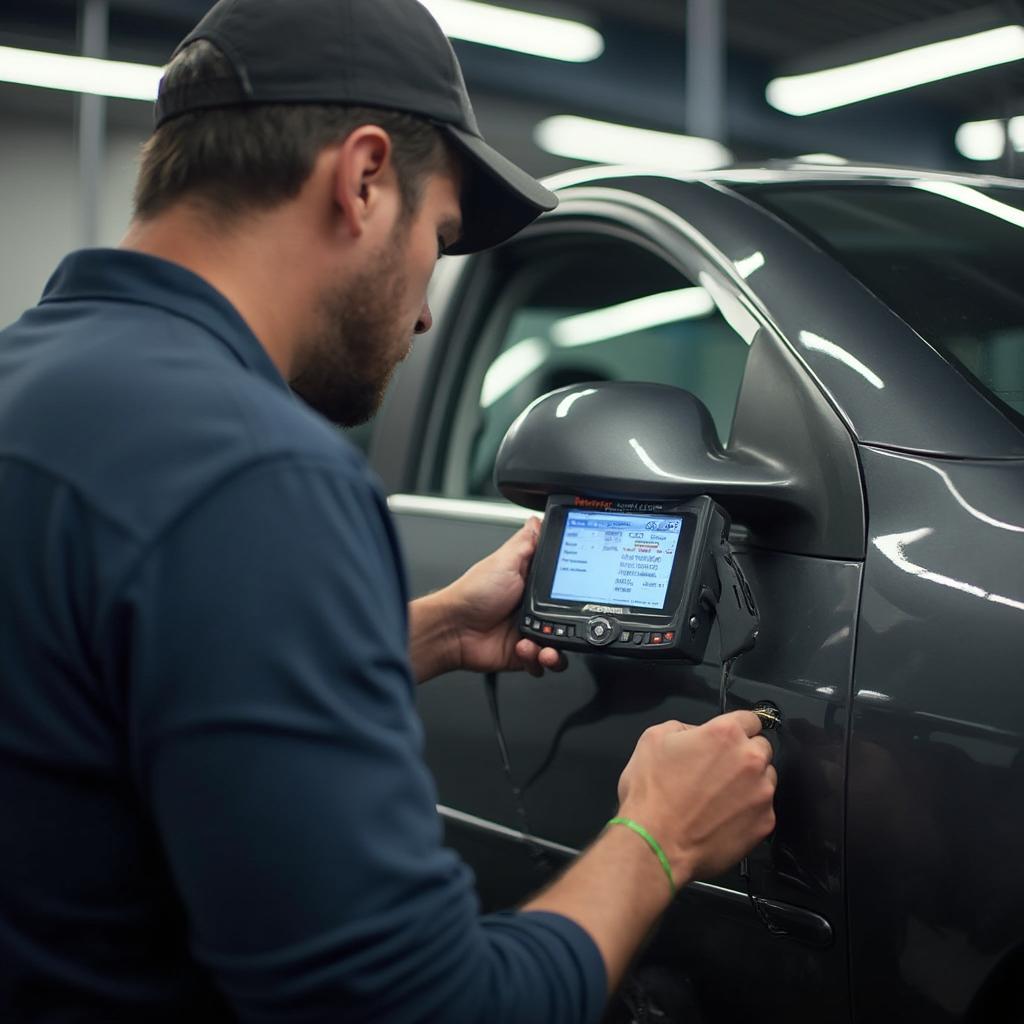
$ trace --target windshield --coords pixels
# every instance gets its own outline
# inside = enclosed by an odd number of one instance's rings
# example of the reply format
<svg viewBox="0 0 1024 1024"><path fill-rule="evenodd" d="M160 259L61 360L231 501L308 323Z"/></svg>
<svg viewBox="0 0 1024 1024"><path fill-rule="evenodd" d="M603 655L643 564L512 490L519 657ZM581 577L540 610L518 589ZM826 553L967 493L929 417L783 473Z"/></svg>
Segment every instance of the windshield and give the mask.
<svg viewBox="0 0 1024 1024"><path fill-rule="evenodd" d="M904 185L865 183L776 185L741 188L747 197L777 215L831 254L932 345L941 352L1017 424L1024 427L1024 190L1011 187L978 187L923 179Z"/></svg>

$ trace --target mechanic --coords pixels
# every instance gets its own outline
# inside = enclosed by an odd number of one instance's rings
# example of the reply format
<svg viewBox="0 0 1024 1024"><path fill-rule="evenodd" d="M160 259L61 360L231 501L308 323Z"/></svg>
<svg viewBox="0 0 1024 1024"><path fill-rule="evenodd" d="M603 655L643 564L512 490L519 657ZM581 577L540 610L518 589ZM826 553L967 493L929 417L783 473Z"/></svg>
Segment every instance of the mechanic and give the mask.
<svg viewBox="0 0 1024 1024"><path fill-rule="evenodd" d="M438 26L415 0L221 0L177 50L160 87L156 131L143 152L134 220L120 249L74 252L59 265L40 302L0 336L0 1020L14 1022L347 1021L592 1022L678 885L727 868L773 828L771 750L753 713L735 712L696 728L670 721L646 730L620 779L620 813L647 830L610 826L563 876L517 911L480 917L469 870L444 846L413 699L413 683L450 670L558 670L559 655L518 637L514 617L536 541L536 520L448 588L407 605L401 558L382 495L362 456L333 429L371 416L393 369L432 320L424 295L440 249L468 253L501 242L555 203L552 195L481 140L453 51Z"/></svg>

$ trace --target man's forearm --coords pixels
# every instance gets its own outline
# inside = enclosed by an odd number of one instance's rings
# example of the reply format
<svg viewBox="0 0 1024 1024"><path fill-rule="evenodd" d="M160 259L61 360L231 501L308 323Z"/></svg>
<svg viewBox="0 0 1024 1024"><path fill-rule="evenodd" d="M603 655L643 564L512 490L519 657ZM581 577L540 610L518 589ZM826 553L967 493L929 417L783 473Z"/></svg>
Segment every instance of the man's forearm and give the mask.
<svg viewBox="0 0 1024 1024"><path fill-rule="evenodd" d="M655 854L641 837L625 827L613 826L606 830L571 868L555 883L528 902L522 909L556 912L576 922L591 936L600 951L606 967L610 992L615 989L644 938L671 901L671 893L666 876ZM679 886L690 879L677 869L675 879Z"/></svg>
<svg viewBox="0 0 1024 1024"><path fill-rule="evenodd" d="M457 629L453 620L445 589L411 601L409 605L409 652L414 677L417 683L423 683L436 676L459 667L460 659L460 649Z"/></svg>

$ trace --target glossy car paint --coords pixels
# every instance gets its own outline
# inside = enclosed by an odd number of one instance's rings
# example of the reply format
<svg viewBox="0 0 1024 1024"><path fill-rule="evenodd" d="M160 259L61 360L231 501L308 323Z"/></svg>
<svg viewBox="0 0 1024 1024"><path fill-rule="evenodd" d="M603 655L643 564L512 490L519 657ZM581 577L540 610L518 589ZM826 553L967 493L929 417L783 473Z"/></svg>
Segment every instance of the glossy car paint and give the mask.
<svg viewBox="0 0 1024 1024"><path fill-rule="evenodd" d="M665 246L678 245L730 283L856 442L868 515L858 551L806 554L751 543L739 556L758 594L764 618L761 643L739 663L730 706L771 699L784 711L785 727L774 736L780 770L777 835L751 857L755 890L794 909L790 937L772 938L750 911L737 875L690 887L670 911L642 960L666 967L709 1018L803 1021L988 1019L1011 987L1024 935L1024 883L1018 879L1024 702L1020 689L1024 436L924 342L831 259L729 187L755 175L734 171L701 181L607 173L566 190L564 205L547 226L603 209ZM595 834L613 809L616 777L642 728L668 717L700 722L715 713L718 674L711 649L705 666L649 668L605 658L580 658L558 679L501 678L498 697L514 775L525 793L525 821L504 778L482 681L459 673L420 690L429 756L452 841L476 869L485 906L506 905L524 896ZM387 401L374 443L373 460L391 492L416 491L444 390L443 360L468 319L460 290L472 274L486 272L485 257L446 265L432 297L436 327L418 345ZM415 594L440 586L504 539L525 514L510 505L397 496L393 499ZM846 180L905 180L893 172L845 172ZM799 180L823 175L807 169L771 172L776 179Z"/></svg>
<svg viewBox="0 0 1024 1024"><path fill-rule="evenodd" d="M844 1019L846 1002L845 906L842 894L843 767L853 649L852 628L860 587L861 565L750 550L740 553L740 561L761 602L763 643L738 663L729 706L744 707L769 699L783 709L787 726L775 737L777 769L785 780L778 808L779 827L772 842L757 849L751 861L757 893L793 908L793 937L773 939L753 915L735 871L706 888L696 887L670 910L645 958L694 979L702 1008L717 1014L741 1012L750 996L728 982L735 954L754 957L764 971L782 981L778 997L760 1011L764 1020L823 1018ZM523 789L527 821L520 817L504 774L480 677L461 672L420 688L418 698L427 736L427 759L437 780L441 804L578 851L591 841L614 811L617 778L642 730L668 718L700 723L717 713L719 669L712 650L702 666L658 665L604 657L574 657L568 671L556 678L502 677L499 686L501 720L515 777ZM406 512L397 516L410 564L412 591L422 593L442 585L452 576L454 546L465 565L489 552L512 532L506 527ZM547 880L563 858L538 863L528 844L509 839L481 848L481 840L457 824L448 839L471 862L490 908L510 905ZM818 948L822 918L834 934L827 948Z"/></svg>
<svg viewBox="0 0 1024 1024"><path fill-rule="evenodd" d="M854 997L860 1020L881 1019L890 1014L934 1021L963 1020L985 979L1020 946L1024 937L1024 818L1024 672L1024 461L938 460L865 447L862 457L872 514L858 642L849 767L848 878ZM1006 1005L1006 1020L1020 1019L1020 1003Z"/></svg>

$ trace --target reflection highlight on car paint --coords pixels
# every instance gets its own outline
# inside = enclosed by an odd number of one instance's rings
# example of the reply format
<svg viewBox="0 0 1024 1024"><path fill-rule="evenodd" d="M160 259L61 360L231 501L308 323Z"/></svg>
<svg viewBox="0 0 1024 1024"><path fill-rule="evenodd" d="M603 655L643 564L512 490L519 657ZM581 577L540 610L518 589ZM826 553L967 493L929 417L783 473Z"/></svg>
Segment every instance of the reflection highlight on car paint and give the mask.
<svg viewBox="0 0 1024 1024"><path fill-rule="evenodd" d="M754 272L765 266L765 257L761 251L756 251L749 256L733 261L733 265L738 274L745 279L749 278Z"/></svg>
<svg viewBox="0 0 1024 1024"><path fill-rule="evenodd" d="M910 462L920 467L928 470L940 477L954 501L970 515L980 521L996 528L1019 533L1024 533L1024 525L1013 524L1000 520L988 515L969 502L958 489L947 472L939 466L911 456L893 452L886 452L890 457L900 460Z"/></svg>
<svg viewBox="0 0 1024 1024"><path fill-rule="evenodd" d="M912 183L912 187L944 197L996 217L1018 227L1024 227L1024 211L1012 205L998 201L976 189L965 185L941 181L922 181Z"/></svg>
<svg viewBox="0 0 1024 1024"><path fill-rule="evenodd" d="M859 689L855 695L855 699L873 701L881 703L886 703L891 702L892 698L890 695L878 691L867 689Z"/></svg>
<svg viewBox="0 0 1024 1024"><path fill-rule="evenodd" d="M649 470L657 475L668 479L679 480L684 479L676 474L666 471L658 465L649 454L641 443L635 438L630 438L628 442L630 446L637 455L640 460Z"/></svg>
<svg viewBox="0 0 1024 1024"><path fill-rule="evenodd" d="M566 418L573 405L581 399L597 393L596 389L588 388L583 390L571 393L567 396L558 404L555 414L556 418Z"/></svg>
<svg viewBox="0 0 1024 1024"><path fill-rule="evenodd" d="M934 530L929 527L923 527L915 530L881 536L874 539L873 544L892 564L902 571L924 580L959 591L968 595L1019 610L1024 612L1024 601L987 591L978 585L956 579L934 571L910 561L905 554L905 547L933 534Z"/></svg>
<svg viewBox="0 0 1024 1024"><path fill-rule="evenodd" d="M885 388L884 381L874 372L841 346L810 331L802 330L799 333L799 340L806 349L817 352L833 358L853 370L874 387L880 390Z"/></svg>

